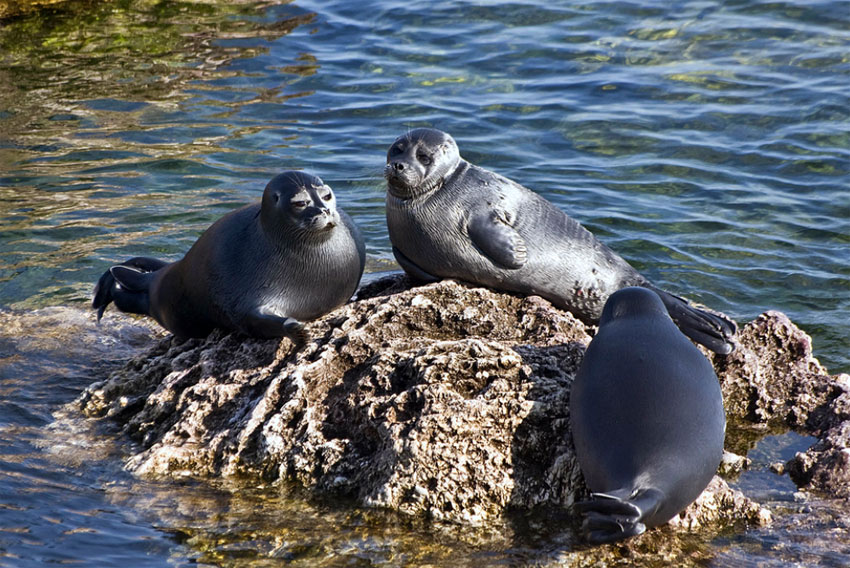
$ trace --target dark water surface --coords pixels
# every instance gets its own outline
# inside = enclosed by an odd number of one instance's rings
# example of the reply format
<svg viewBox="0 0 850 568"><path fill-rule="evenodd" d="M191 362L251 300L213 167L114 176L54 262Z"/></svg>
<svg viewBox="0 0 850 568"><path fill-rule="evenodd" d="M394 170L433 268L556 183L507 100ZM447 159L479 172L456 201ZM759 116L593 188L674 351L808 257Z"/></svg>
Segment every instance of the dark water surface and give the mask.
<svg viewBox="0 0 850 568"><path fill-rule="evenodd" d="M327 181L367 236L368 272L395 269L385 227L381 173L387 146L408 128L430 124L453 133L465 157L536 190L565 209L661 286L722 310L744 323L769 308L783 311L814 337L815 355L833 372L850 372L850 13L847 2L430 2L166 2L73 2L0 24L0 566L74 564L83 566L494 565L571 560L556 536L540 536L539 527L479 540L379 514L308 502L290 490L133 479L121 470L121 446L60 412L84 387L147 345L155 332L138 321L110 314L98 330L86 305L93 283L111 262L140 254L176 260L211 222L236 206L258 199L267 180L282 169L306 169ZM768 464L787 459L811 441L782 433L766 438L750 453L756 465L737 482L740 487L774 509L779 520L772 528L694 539L692 562L716 566L850 565L850 510L834 502L801 499L788 479L769 473Z"/></svg>

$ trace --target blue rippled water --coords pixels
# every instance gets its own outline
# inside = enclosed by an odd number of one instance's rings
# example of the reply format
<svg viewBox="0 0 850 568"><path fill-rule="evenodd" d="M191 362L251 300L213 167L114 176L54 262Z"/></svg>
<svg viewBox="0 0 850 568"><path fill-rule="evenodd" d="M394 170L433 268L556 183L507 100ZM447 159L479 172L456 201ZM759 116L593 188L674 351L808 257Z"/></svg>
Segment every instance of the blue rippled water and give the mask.
<svg viewBox="0 0 850 568"><path fill-rule="evenodd" d="M112 549L133 542L153 566L199 558L239 566L240 553L203 556L202 547L168 531L195 522L207 536L221 530L194 512L163 522L171 506L143 506L139 500L103 497L104 482L132 495L138 482L122 478L114 454L81 469L45 454L45 428L56 411L106 368L139 349L151 332L112 315L112 331L95 330L86 305L93 283L110 262L139 254L177 259L213 220L260 195L265 182L281 169L304 168L327 181L367 236L368 271L395 270L384 221L382 171L387 145L409 128L428 124L453 133L465 158L531 187L574 216L650 278L669 289L747 321L769 308L783 311L814 337L815 353L832 372L850 372L850 11L842 1L518 2L239 2L74 2L0 21L0 304L9 323L0 332L0 493L36 496L0 502L0 564L28 566L64 559L45 552L51 534L76 542L65 561L86 550L88 529ZM393 566L390 553L405 537L394 533L389 544L350 544L349 556ZM766 536L748 535L746 561L780 562ZM833 560L814 543L795 557ZM156 488L162 502L187 502L177 490ZM44 507L71 491L86 502ZM102 566L120 565L135 555L132 545L124 558L104 559ZM315 535L313 550L340 550ZM211 490L214 504L234 497ZM718 545L716 564L732 554ZM60 310L47 319L36 309ZM262 540L250 551L274 547Z"/></svg>

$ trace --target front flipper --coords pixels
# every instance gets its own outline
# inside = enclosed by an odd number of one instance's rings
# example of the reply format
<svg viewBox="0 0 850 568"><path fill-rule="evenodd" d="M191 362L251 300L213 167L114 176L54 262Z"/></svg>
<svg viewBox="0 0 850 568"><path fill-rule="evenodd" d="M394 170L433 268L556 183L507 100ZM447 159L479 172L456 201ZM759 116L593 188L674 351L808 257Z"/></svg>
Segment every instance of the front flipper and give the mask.
<svg viewBox="0 0 850 568"><path fill-rule="evenodd" d="M576 503L575 507L585 516L582 526L586 539L593 544L603 544L621 540L642 534L647 529L643 521L657 510L665 495L656 489L645 489L631 495L626 491L614 491L607 493L593 493L589 500Z"/></svg>
<svg viewBox="0 0 850 568"><path fill-rule="evenodd" d="M736 323L726 317L708 312L691 305L684 299L650 285L646 286L657 293L666 307L671 318L684 335L696 342L721 355L727 355L735 350L736 344L734 340L737 329Z"/></svg>
<svg viewBox="0 0 850 568"><path fill-rule="evenodd" d="M470 216L467 226L469 237L478 250L496 264L505 268L514 269L522 267L527 261L527 248L523 239L512 225L515 218L509 211L497 209Z"/></svg>
<svg viewBox="0 0 850 568"><path fill-rule="evenodd" d="M428 283L440 281L440 278L432 275L421 268L408 258L397 248L393 245L392 251L398 263L408 275L416 280Z"/></svg>
<svg viewBox="0 0 850 568"><path fill-rule="evenodd" d="M309 337L302 322L290 317L285 317L263 312L258 309L246 316L241 325L241 330L249 336L264 339L287 337L298 347L306 343Z"/></svg>

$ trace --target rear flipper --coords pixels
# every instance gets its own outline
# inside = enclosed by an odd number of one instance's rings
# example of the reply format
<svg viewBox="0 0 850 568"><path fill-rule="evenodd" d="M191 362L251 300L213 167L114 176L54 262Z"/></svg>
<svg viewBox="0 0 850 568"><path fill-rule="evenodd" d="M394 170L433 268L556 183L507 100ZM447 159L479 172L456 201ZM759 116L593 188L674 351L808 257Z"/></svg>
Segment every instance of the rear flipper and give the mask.
<svg viewBox="0 0 850 568"><path fill-rule="evenodd" d="M685 336L719 354L726 355L735 350L735 344L732 340L737 330L737 325L731 320L721 315L713 314L690 305L686 300L677 296L651 286L646 286L658 294L668 311L669 315Z"/></svg>
<svg viewBox="0 0 850 568"><path fill-rule="evenodd" d="M92 303L92 307L97 310L97 320L100 321L107 306L113 302L119 310L125 312L149 315L149 297L147 291L148 278L142 283L138 277L130 273L141 274L152 273L169 264L170 263L148 257L134 257L118 265L113 266L100 277L94 289ZM120 273L124 269L127 282L119 282L115 276L115 268Z"/></svg>
<svg viewBox="0 0 850 568"><path fill-rule="evenodd" d="M630 490L619 490L606 493L592 493L589 500L576 503L575 507L585 515L582 527L586 540L592 544L603 544L617 541L642 534L647 529L643 521L654 513L659 507L664 497L663 493L656 489L643 489L630 496Z"/></svg>

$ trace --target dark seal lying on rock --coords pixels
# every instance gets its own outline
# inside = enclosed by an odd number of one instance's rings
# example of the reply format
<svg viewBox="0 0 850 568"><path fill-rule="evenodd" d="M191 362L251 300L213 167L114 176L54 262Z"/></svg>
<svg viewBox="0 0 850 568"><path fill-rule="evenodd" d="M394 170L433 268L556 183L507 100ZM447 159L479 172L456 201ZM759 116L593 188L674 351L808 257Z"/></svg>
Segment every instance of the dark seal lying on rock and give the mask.
<svg viewBox="0 0 850 568"><path fill-rule="evenodd" d="M100 316L111 301L122 311L148 315L179 337L204 337L217 327L263 338L288 336L299 344L304 338L302 320L310 320L327 313L350 299L358 286L365 265L365 245L357 227L344 211L337 208L334 193L319 177L291 170L278 175L267 184L261 201L225 215L204 232L181 260L171 263L147 257L136 257L115 266L101 276L94 291L92 304Z"/></svg>
<svg viewBox="0 0 850 568"><path fill-rule="evenodd" d="M388 150L385 174L387 181L386 210L388 229L395 257L404 270L414 278L425 282L446 278L455 278L501 290L542 296L591 325L598 321L607 297L616 290L629 286L651 287L660 296L673 320L688 337L718 353L725 354L734 350L735 323L727 317L691 306L685 300L655 287L634 268L563 211L534 192L507 178L472 164L461 158L457 145L451 136L439 130L420 128L411 131L395 140Z"/></svg>
<svg viewBox="0 0 850 568"><path fill-rule="evenodd" d="M77 404L88 416L108 418L136 442L126 466L138 474L238 476L295 482L317 495L344 496L352 503L470 525L492 525L508 515L541 508L572 514L574 503L588 495L570 438L569 390L593 330L540 297L519 297L448 280L412 289L408 278L394 275L364 287L357 300L305 325L315 340L297 352L289 342L254 340L217 331L204 340L167 338L85 392ZM808 419L825 414L847 391L813 359L809 338L782 315L771 311L741 328L739 348L729 356L713 358L730 419L786 424L805 430ZM668 523L683 530L711 529L735 522L764 523L769 514L716 476L695 503ZM630 542L664 537L664 531L654 531Z"/></svg>
<svg viewBox="0 0 850 568"><path fill-rule="evenodd" d="M695 500L711 481L722 459L726 423L720 386L712 366L703 353L676 328L657 294L645 288L626 287L611 294L604 307L598 331L588 346L572 387L570 399L571 428L578 461L592 497L577 506L585 515L583 528L588 541L596 544L616 541L643 533L647 528L664 524Z"/></svg>

